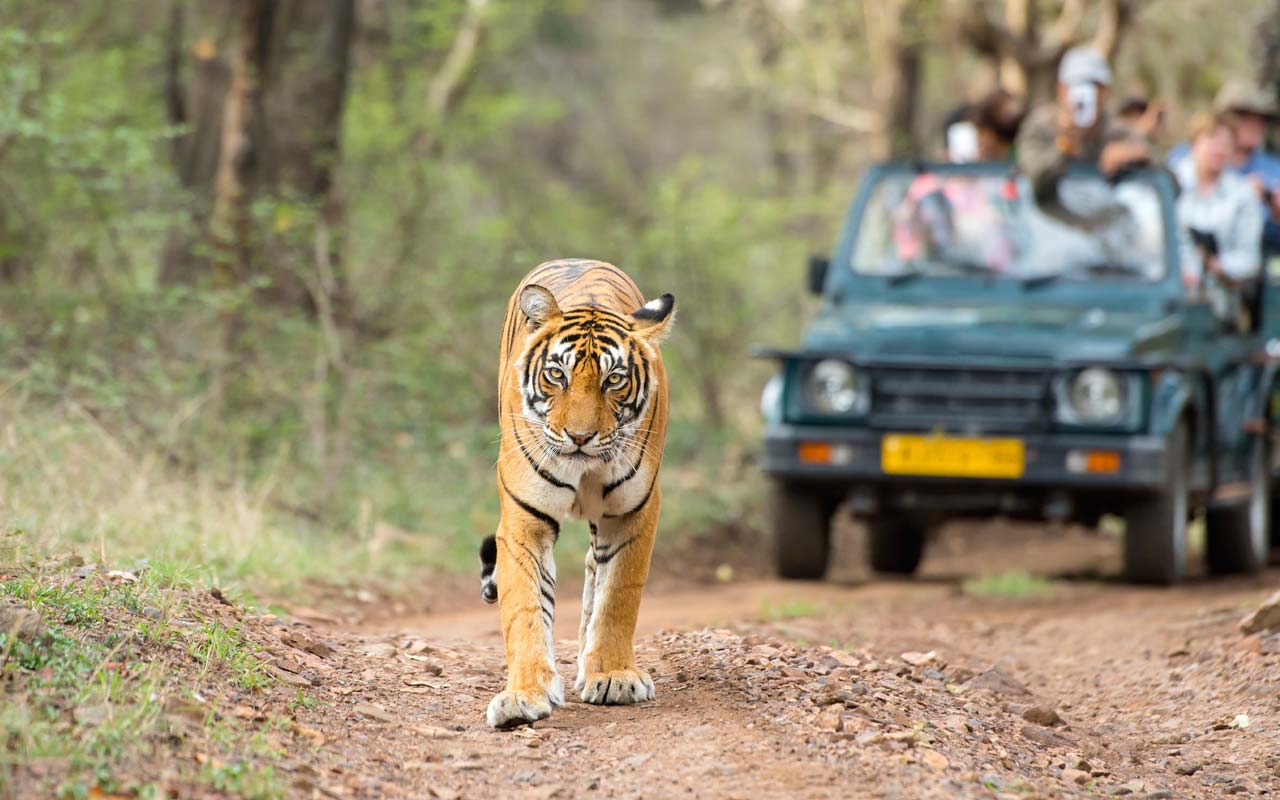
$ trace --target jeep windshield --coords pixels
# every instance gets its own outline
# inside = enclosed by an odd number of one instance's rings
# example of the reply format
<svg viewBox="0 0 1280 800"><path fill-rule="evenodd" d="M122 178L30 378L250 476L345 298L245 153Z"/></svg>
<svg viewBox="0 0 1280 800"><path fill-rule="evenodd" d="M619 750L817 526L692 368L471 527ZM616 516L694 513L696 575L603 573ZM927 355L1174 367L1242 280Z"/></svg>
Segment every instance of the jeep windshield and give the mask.
<svg viewBox="0 0 1280 800"><path fill-rule="evenodd" d="M1029 287L1062 280L1153 281L1163 278L1166 268L1165 216L1160 193L1153 183L1137 178L1110 183L1095 172L1071 173L1060 181L1056 200L1039 208L1025 179L995 165L989 173L974 169L894 170L882 172L862 211L850 266L858 274L884 276L894 285L924 277L974 276L1016 280Z"/></svg>

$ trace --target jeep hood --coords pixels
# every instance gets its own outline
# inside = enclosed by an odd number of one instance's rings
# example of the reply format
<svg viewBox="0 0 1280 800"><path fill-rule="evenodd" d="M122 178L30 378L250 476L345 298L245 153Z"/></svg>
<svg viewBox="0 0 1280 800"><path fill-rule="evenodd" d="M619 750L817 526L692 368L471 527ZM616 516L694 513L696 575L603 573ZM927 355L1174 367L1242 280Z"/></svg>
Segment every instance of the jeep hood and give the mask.
<svg viewBox="0 0 1280 800"><path fill-rule="evenodd" d="M888 304L852 304L829 309L808 328L806 348L847 351L861 358L923 358L944 360L950 358L1014 359L1048 363L1061 360L1118 359L1143 355L1172 347L1181 330L1176 317L1083 306L1006 305L992 306L965 305L947 306Z"/></svg>

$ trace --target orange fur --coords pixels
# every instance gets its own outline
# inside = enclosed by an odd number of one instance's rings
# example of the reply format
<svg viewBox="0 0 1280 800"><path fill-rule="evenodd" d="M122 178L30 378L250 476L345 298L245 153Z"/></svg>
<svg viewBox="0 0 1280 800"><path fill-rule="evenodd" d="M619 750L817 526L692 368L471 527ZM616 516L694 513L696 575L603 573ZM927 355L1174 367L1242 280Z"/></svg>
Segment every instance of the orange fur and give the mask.
<svg viewBox="0 0 1280 800"><path fill-rule="evenodd" d="M554 616L555 563L551 553L564 517L588 519L591 527L579 645L578 689L588 703L628 703L653 698L653 681L636 665L632 643L641 593L647 577L661 500L657 480L666 428L668 405L666 377L658 344L672 320L673 302L669 294L647 305L633 281L617 267L598 261L564 260L543 263L526 276L510 299L500 347L499 404L502 445L497 470L502 515L496 535L496 585L508 666L507 689L492 700L487 717L493 727L507 727L542 718L564 699L554 664L551 629Z"/></svg>

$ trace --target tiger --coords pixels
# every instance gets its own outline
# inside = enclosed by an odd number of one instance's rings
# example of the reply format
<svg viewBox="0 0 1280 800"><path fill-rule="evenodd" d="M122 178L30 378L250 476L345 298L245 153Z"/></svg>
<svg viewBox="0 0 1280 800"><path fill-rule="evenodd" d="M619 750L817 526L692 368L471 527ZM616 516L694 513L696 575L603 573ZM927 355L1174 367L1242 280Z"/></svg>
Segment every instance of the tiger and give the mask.
<svg viewBox="0 0 1280 800"><path fill-rule="evenodd" d="M652 677L636 664L633 642L641 594L647 579L661 502L658 478L668 420L668 388L660 347L674 320L675 300L669 293L647 302L631 278L613 264L587 259L564 259L542 263L525 276L510 299L500 342L498 388L501 438L496 473L501 515L495 534L485 538L480 548L482 598L499 606L507 669L506 686L489 703L485 719L492 728L505 729L541 720L564 703L563 682L556 669L553 648L556 572L553 550L564 518L587 519L590 537L586 558L575 689L586 704L632 704L655 698Z"/></svg>

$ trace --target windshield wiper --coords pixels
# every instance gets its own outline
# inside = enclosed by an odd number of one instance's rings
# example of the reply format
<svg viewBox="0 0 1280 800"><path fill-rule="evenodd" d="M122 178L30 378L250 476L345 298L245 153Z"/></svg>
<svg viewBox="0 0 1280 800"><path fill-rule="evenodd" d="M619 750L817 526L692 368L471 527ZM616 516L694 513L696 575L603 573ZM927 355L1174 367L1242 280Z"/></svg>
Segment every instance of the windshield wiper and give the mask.
<svg viewBox="0 0 1280 800"><path fill-rule="evenodd" d="M961 272L969 274L998 275L1003 275L1004 271L985 263L974 259L963 257L956 257L931 260L927 263L937 266L954 268ZM887 276L888 283L892 286L897 286L927 275L939 275L929 270L918 267L901 271Z"/></svg>
<svg viewBox="0 0 1280 800"><path fill-rule="evenodd" d="M1097 262L1063 272L1051 272L1033 276L1022 279L1021 284L1023 288L1032 289L1041 287L1055 282L1066 276L1078 277L1083 276L1141 276L1145 274L1142 268L1118 262Z"/></svg>
<svg viewBox="0 0 1280 800"><path fill-rule="evenodd" d="M887 276L887 283L891 286L896 286L910 282L926 274L926 270L917 268L900 271Z"/></svg>

